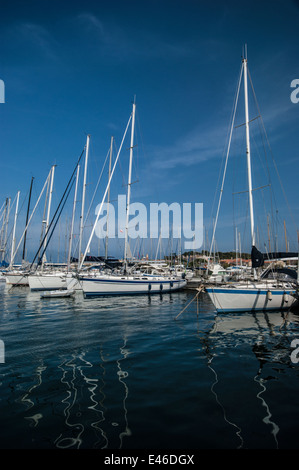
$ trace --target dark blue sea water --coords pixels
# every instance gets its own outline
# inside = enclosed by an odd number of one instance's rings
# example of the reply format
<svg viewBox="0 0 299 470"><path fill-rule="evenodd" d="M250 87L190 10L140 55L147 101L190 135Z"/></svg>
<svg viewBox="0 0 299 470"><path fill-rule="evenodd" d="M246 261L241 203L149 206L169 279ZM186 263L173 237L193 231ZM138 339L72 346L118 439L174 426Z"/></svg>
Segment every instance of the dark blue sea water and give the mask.
<svg viewBox="0 0 299 470"><path fill-rule="evenodd" d="M195 295L194 290L153 296L103 298L87 300L79 294L73 299L40 299L40 293L33 293L27 288L9 288L1 282L0 338L5 344L5 362L0 364L0 449L7 449L239 449L293 449L298 447L299 409L299 366L292 341L299 337L299 316L290 312L285 319L281 313L250 313L217 315L205 293L179 315Z"/></svg>

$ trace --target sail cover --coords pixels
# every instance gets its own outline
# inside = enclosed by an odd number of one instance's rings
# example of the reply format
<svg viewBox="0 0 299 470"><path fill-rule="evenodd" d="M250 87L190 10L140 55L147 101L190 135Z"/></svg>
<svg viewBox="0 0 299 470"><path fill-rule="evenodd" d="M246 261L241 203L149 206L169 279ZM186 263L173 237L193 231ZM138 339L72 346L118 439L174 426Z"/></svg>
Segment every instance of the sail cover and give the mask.
<svg viewBox="0 0 299 470"><path fill-rule="evenodd" d="M263 266L265 260L274 260L285 259L296 258L298 257L298 253L294 252L279 252L261 253L254 245L252 248L251 255L252 267L254 268Z"/></svg>
<svg viewBox="0 0 299 470"><path fill-rule="evenodd" d="M255 268L263 266L264 262L264 255L254 246L253 246L251 251L251 255L252 267Z"/></svg>

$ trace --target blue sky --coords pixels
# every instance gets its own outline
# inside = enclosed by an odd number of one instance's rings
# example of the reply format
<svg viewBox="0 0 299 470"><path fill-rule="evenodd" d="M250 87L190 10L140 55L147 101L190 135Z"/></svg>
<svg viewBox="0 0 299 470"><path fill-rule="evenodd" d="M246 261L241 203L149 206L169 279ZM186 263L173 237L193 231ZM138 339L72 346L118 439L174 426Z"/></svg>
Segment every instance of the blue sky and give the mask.
<svg viewBox="0 0 299 470"><path fill-rule="evenodd" d="M285 219L290 249L297 249L298 191L298 130L299 104L292 103L290 83L299 76L299 2L294 0L228 1L175 0L109 1L13 1L1 3L0 30L0 78L5 82L5 103L0 104L1 179L0 207L9 195L13 200L19 189L21 207L17 238L21 236L25 209L31 177L35 177L32 204L36 201L52 165L56 163L53 202L53 212L86 142L86 134L91 134L88 172L87 205L91 200L109 148L111 136L115 136L115 147L119 146L136 95L136 142L132 191L132 200L148 204L154 202L203 203L204 211L205 238L211 239L211 227L219 195L219 181L241 61L243 46L247 43L249 69L272 151L269 162L274 158L284 190L273 173L272 188L276 191L274 215L282 223ZM248 227L245 202L231 196L236 189L236 168L241 167L241 156L230 160L216 235L217 248L224 251L234 249L235 221L241 234L243 251L250 250L250 243L244 234ZM120 193L124 194L128 168L128 144L117 168L111 189L113 200ZM29 250L34 252L40 229L41 207L29 235ZM65 244L66 230L63 226L71 219L71 200L60 223L60 248ZM100 203L106 186L107 172L106 168L94 202ZM284 231L280 228L276 235L279 250L285 249ZM110 255L118 255L119 241L111 245ZM261 175L260 161L253 168ZM241 124L244 119L241 113L236 123ZM265 221L265 212L256 215ZM91 226L85 230L85 243ZM263 183L254 180L254 188ZM247 188L239 184L239 193ZM91 213L91 223L95 218L94 209ZM241 141L237 139L234 144L237 148ZM251 107L251 118L256 115Z"/></svg>

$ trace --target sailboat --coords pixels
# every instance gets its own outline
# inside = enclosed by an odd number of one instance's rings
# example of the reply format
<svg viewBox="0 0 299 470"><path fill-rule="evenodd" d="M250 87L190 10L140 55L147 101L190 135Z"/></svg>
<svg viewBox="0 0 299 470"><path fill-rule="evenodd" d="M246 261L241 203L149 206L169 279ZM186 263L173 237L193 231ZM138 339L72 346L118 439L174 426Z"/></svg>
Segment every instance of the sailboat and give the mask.
<svg viewBox="0 0 299 470"><path fill-rule="evenodd" d="M46 258L45 253L45 249L47 245L47 240L49 227L51 204L53 189L54 175L55 167L54 164L51 168L48 179L48 184L49 198L45 223L45 234L42 243L44 248L40 263L41 263L41 269L31 273L29 273L28 278L29 286L31 290L40 290L57 289L65 287L66 289L66 284L62 276L57 276L57 273L52 271L48 272L44 271L44 269Z"/></svg>
<svg viewBox="0 0 299 470"><path fill-rule="evenodd" d="M68 288L66 280L66 276L70 270L70 265L74 219L80 166L79 163L85 150L84 190L86 185L86 173L88 157L90 135L88 135L86 143L66 188L65 192L59 204L58 208L62 203L62 201L67 199L70 189L72 186L72 182L75 181L75 189L73 207L72 221L69 242L67 265L66 267L61 267L54 270L52 266L45 267L45 253L48 241L48 234L50 225L49 222L50 213L51 197L53 187L54 167L52 167L51 173L50 194L50 198L48 204L46 224L45 233L39 248L43 247L43 254L40 261L41 267L34 272L30 273L28 277L31 291L44 291L67 290ZM81 240L83 226L81 222L80 229L80 238ZM55 214L52 219L52 223L59 210L57 209ZM84 191L83 194L83 201L82 206L84 209ZM83 219L83 211L81 214L81 219ZM58 220L59 216L55 219ZM68 195L66 192L68 189Z"/></svg>
<svg viewBox="0 0 299 470"><path fill-rule="evenodd" d="M211 286L204 288L218 312L237 311L281 310L290 308L296 301L295 294L297 284L297 280L290 278L273 277L271 280L261 276L258 280L256 268L262 266L261 253L256 249L254 218L252 188L251 163L249 125L248 96L248 91L247 78L248 70L247 53L242 60L242 65L239 83L240 88L242 73L244 84L245 112L246 144L247 165L248 187L251 232L252 256L253 279L249 279L246 281L238 282L223 286L215 287ZM214 237L216 224L214 226ZM231 131L232 134L233 125Z"/></svg>
<svg viewBox="0 0 299 470"><path fill-rule="evenodd" d="M128 241L129 208L130 204L132 164L134 141L134 130L136 105L134 101L132 111L123 139L123 141L131 120L131 131L130 154L128 183L127 198L126 226L125 231L125 243L123 272L114 273L96 272L88 274L79 274L78 278L82 288L84 297L88 297L114 295L123 295L150 294L175 291L182 288L186 285L187 281L180 276L170 275L149 275L129 272L127 259L129 247ZM118 160L120 149L111 172L106 190L92 231L79 269L81 269L93 235L104 201L109 190L111 181Z"/></svg>

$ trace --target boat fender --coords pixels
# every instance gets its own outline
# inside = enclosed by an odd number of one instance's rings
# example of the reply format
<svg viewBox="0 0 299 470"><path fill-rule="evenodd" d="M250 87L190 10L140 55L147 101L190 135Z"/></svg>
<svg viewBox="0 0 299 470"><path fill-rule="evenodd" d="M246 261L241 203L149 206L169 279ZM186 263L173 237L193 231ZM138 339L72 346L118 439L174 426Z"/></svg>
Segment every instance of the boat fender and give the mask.
<svg viewBox="0 0 299 470"><path fill-rule="evenodd" d="M287 293L285 291L283 295L283 301L287 303L288 303L289 299L289 297Z"/></svg>
<svg viewBox="0 0 299 470"><path fill-rule="evenodd" d="M161 292L163 289L163 284L161 282L160 287Z"/></svg>
<svg viewBox="0 0 299 470"><path fill-rule="evenodd" d="M172 289L173 285L173 281L170 282L170 286Z"/></svg>
<svg viewBox="0 0 299 470"><path fill-rule="evenodd" d="M150 292L152 287L150 283L148 286L148 289Z"/></svg>
<svg viewBox="0 0 299 470"><path fill-rule="evenodd" d="M269 289L267 292L267 300L271 301L272 299L272 293Z"/></svg>

